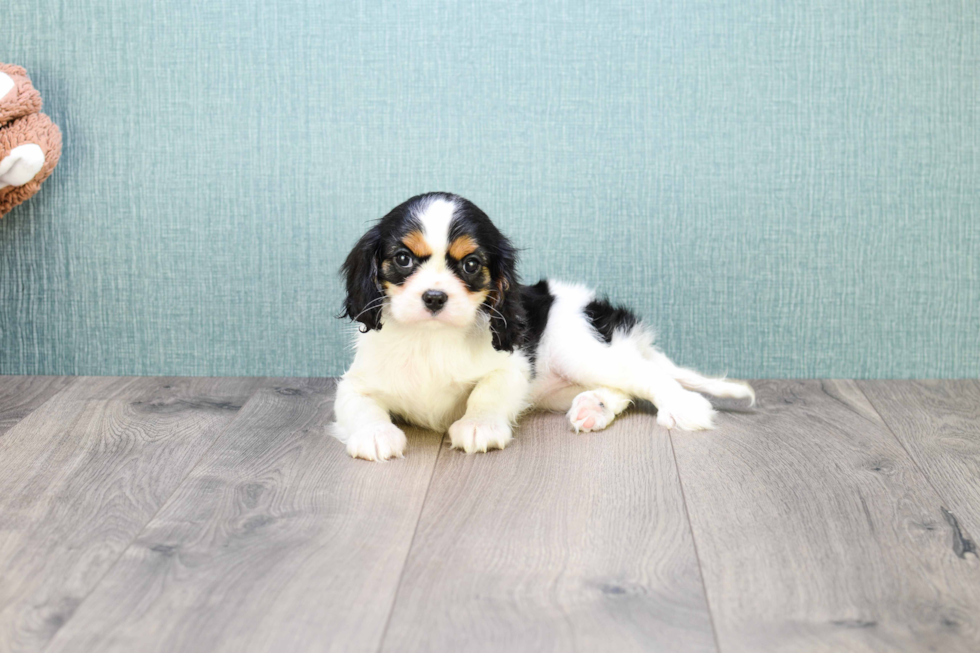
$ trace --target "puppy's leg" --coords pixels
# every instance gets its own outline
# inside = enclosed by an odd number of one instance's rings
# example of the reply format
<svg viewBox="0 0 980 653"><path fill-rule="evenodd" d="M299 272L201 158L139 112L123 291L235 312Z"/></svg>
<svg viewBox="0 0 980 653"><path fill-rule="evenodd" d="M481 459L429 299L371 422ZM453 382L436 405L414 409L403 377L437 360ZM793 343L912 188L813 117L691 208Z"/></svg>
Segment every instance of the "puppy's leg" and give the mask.
<svg viewBox="0 0 980 653"><path fill-rule="evenodd" d="M609 374L610 380L617 379L615 385L631 395L651 401L658 408L657 423L668 429L678 428L684 430L704 430L714 428L713 420L715 412L709 401L698 393L686 390L671 375L654 363L643 358L629 362L625 362Z"/></svg>
<svg viewBox="0 0 980 653"><path fill-rule="evenodd" d="M348 454L355 458L378 461L396 457L402 457L408 441L403 431L392 423L389 412L374 399L357 391L349 380L342 379L338 386L334 409L336 421L331 427L331 434L345 444Z"/></svg>
<svg viewBox="0 0 980 653"><path fill-rule="evenodd" d="M497 448L502 449L512 440L512 426L521 412L527 407L529 383L527 377L526 361L523 365L514 365L492 372L478 382L469 396L464 416L449 427L451 446L469 453Z"/></svg>
<svg viewBox="0 0 980 653"><path fill-rule="evenodd" d="M534 407L541 410L565 413L569 410L575 398L580 394L587 391L589 388L578 385L571 385L562 387L558 389L537 397L534 400Z"/></svg>
<svg viewBox="0 0 980 653"><path fill-rule="evenodd" d="M646 399L655 404L658 409L658 423L667 428L678 428L686 430L699 430L713 428L714 411L709 401L697 393L686 390L661 364L645 357L632 339L614 340L610 346L588 336L577 339L568 345L568 354L563 355L560 364L561 375L576 384L591 387L613 388L628 396Z"/></svg>
<svg viewBox="0 0 980 653"><path fill-rule="evenodd" d="M663 353L651 347L645 354L649 359L673 376L685 389L704 393L723 398L750 399L750 406L755 404L755 393L749 384L743 381L728 380L724 378L714 378L706 377L692 370L679 367Z"/></svg>
<svg viewBox="0 0 980 653"><path fill-rule="evenodd" d="M535 399L535 407L544 410L566 413L570 423L576 432L598 431L609 425L617 415L627 408L633 402L629 396L615 388L601 387L593 390L581 385L570 385Z"/></svg>
<svg viewBox="0 0 980 653"><path fill-rule="evenodd" d="M568 419L576 432L586 432L602 430L608 426L618 414L625 410L632 402L631 397L618 390L604 387L593 390L582 392L575 397L567 414Z"/></svg>

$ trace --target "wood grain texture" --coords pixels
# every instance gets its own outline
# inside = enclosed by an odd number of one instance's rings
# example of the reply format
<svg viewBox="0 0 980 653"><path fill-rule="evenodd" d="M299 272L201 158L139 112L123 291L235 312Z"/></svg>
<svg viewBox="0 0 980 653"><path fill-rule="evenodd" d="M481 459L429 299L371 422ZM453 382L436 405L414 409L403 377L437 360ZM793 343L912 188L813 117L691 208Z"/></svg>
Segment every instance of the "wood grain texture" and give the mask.
<svg viewBox="0 0 980 653"><path fill-rule="evenodd" d="M27 415L54 395L66 387L71 381L71 377L55 376L0 376L0 437L13 426Z"/></svg>
<svg viewBox="0 0 980 653"><path fill-rule="evenodd" d="M231 420L259 382L251 379L141 379L95 378L78 380L16 424L0 440L0 592L0 651L40 651L61 627Z"/></svg>
<svg viewBox="0 0 980 653"><path fill-rule="evenodd" d="M256 393L231 427L134 542L69 623L58 634L47 651L205 652L228 651L377 651L439 449L439 437L410 431L407 458L382 465L352 460L324 428L332 416L333 380L287 380Z"/></svg>
<svg viewBox="0 0 980 653"><path fill-rule="evenodd" d="M976 538L980 536L980 380L930 380L926 381L858 381L859 386L891 430L909 453L943 499L950 513L946 520L958 531L957 539L964 555L971 549L976 552Z"/></svg>
<svg viewBox="0 0 980 653"><path fill-rule="evenodd" d="M402 653L412 651L715 651L712 629L667 434L656 429L653 416L640 412L626 413L603 433L575 435L561 415L537 414L524 418L515 443L503 451L471 456L447 449L440 457L404 575L382 650Z"/></svg>
<svg viewBox="0 0 980 653"><path fill-rule="evenodd" d="M672 437L720 645L724 652L799 651L977 651L980 645L980 570L975 556L960 557L954 550L952 528L943 515L943 502L885 426L854 382L775 381L758 383L759 409L750 413L722 413L717 431L696 434L675 432Z"/></svg>

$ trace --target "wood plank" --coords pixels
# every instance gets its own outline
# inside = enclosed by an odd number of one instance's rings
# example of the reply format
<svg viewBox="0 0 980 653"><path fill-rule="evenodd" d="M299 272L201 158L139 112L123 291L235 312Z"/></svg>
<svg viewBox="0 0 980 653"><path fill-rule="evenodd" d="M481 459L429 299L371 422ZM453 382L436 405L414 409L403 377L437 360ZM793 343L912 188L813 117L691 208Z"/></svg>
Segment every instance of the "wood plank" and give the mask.
<svg viewBox="0 0 980 653"><path fill-rule="evenodd" d="M859 385L890 429L903 445L943 499L950 513L946 520L959 531L958 538L964 553L978 550L976 537L980 537L980 380L931 380L927 381L859 381Z"/></svg>
<svg viewBox="0 0 980 653"><path fill-rule="evenodd" d="M0 437L18 422L43 403L69 385L72 381L71 377L57 376L0 376Z"/></svg>
<svg viewBox="0 0 980 653"><path fill-rule="evenodd" d="M335 383L328 380L285 380L277 387L260 389L204 459L129 548L51 644L48 651L204 652L241 651L376 651L439 450L440 437L410 430L407 458L382 464L350 460L342 445L324 432L331 418Z"/></svg>
<svg viewBox="0 0 980 653"><path fill-rule="evenodd" d="M885 426L854 382L774 381L757 383L759 411L722 413L717 432L671 434L720 646L725 651L972 651L980 650L980 570L975 556L960 557L953 548L953 533L942 512L944 503Z"/></svg>
<svg viewBox="0 0 980 653"><path fill-rule="evenodd" d="M502 451L470 456L448 449L440 457L404 575L382 651L597 651L716 651L713 634L667 433L656 429L653 415L636 410L621 417L603 433L574 435L562 415L534 414L524 419L514 444Z"/></svg>
<svg viewBox="0 0 980 653"><path fill-rule="evenodd" d="M144 379L80 378L28 415L0 438L0 582L0 651L39 651L45 646L219 435L260 381L252 379Z"/></svg>

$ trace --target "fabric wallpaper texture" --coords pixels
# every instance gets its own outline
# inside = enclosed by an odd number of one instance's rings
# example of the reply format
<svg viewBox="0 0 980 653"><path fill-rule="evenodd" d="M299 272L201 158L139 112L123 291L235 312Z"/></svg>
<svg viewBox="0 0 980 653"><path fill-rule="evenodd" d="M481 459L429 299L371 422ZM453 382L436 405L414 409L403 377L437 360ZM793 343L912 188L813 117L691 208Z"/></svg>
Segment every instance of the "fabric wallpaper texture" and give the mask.
<svg viewBox="0 0 980 653"><path fill-rule="evenodd" d="M975 377L980 375L980 4L971 1L723 0L498 2L490 1L383 3L304 0L7 0L4 9L0 61L25 65L64 135L63 160L37 197L0 221L0 374L335 375L348 364L350 327L335 318L341 303L340 262L367 225L406 197L427 190L451 190L476 201L523 250L523 277L530 282L542 275L586 282L633 306L658 330L660 347L682 364L739 377Z"/></svg>

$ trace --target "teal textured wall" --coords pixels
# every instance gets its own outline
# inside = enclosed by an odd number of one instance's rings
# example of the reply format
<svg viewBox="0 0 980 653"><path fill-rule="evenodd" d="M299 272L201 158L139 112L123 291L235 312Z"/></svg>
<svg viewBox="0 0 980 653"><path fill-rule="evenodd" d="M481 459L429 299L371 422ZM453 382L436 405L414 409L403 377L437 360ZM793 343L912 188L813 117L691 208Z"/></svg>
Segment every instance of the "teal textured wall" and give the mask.
<svg viewBox="0 0 980 653"><path fill-rule="evenodd" d="M0 222L0 373L331 375L349 361L348 328L334 318L341 301L338 264L368 223L411 194L432 189L459 192L485 209L525 252L523 274L584 280L637 307L659 332L662 347L683 364L744 377L976 377L980 371L980 4L971 1L731 0L496 2L489 1L385 3L302 0L6 0L0 60L28 66L66 140L63 161L39 195Z"/></svg>

